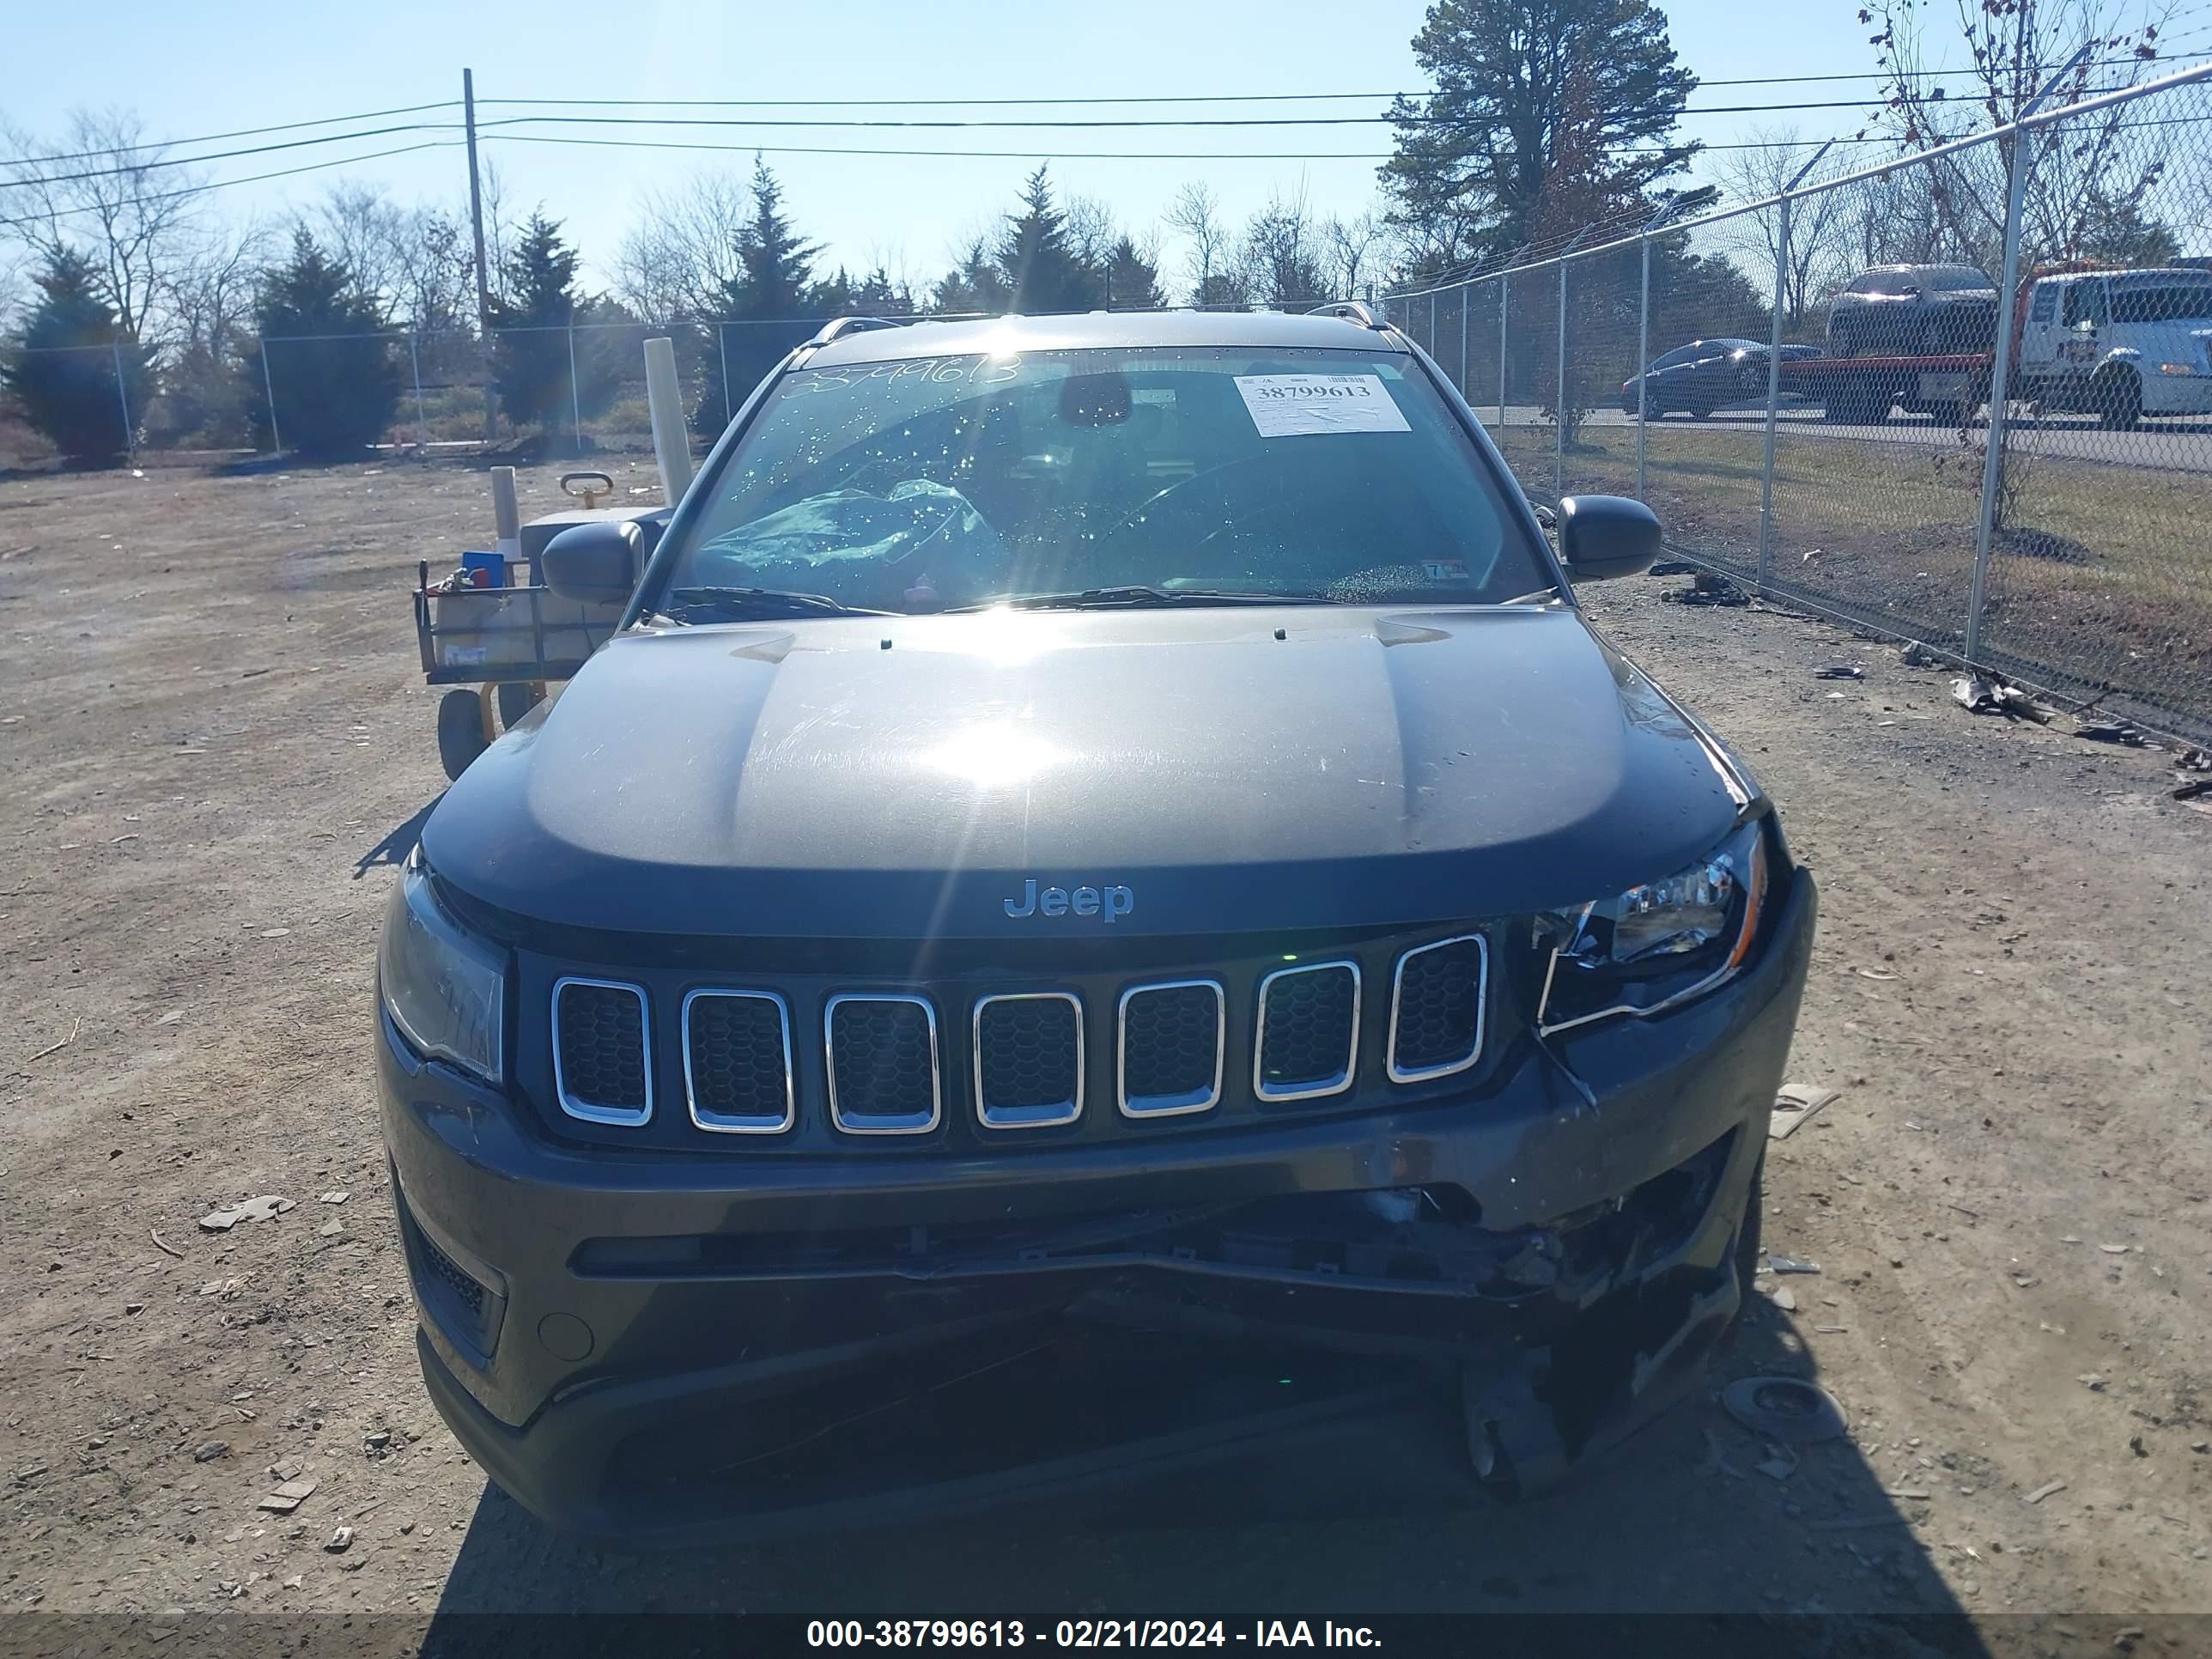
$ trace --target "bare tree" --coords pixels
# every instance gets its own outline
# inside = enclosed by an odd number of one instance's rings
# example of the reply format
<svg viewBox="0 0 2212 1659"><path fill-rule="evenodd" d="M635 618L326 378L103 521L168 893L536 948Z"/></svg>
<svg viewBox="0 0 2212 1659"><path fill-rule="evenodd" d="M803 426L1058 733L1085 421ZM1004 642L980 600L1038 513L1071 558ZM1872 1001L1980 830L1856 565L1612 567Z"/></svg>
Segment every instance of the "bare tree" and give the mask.
<svg viewBox="0 0 2212 1659"><path fill-rule="evenodd" d="M1104 271L1121 233L1111 207L1096 196L1070 196L1064 204L1062 233L1067 248L1077 261L1090 270Z"/></svg>
<svg viewBox="0 0 2212 1659"><path fill-rule="evenodd" d="M1381 218L1370 210L1349 218L1331 216L1320 228L1329 286L1334 295L1343 297L1358 297L1364 283L1371 291L1389 233Z"/></svg>
<svg viewBox="0 0 2212 1659"><path fill-rule="evenodd" d="M398 308L407 261L407 250L415 231L414 215L390 201L381 187L355 179L331 184L316 206L300 216L300 222L313 234L319 246L345 266L355 296L373 305L380 314L389 315Z"/></svg>
<svg viewBox="0 0 2212 1659"><path fill-rule="evenodd" d="M1304 182L1292 195L1273 192L1248 223L1241 253L1248 281L1255 294L1277 308L1308 307L1324 298L1330 282L1323 267L1324 236L1310 213Z"/></svg>
<svg viewBox="0 0 2212 1659"><path fill-rule="evenodd" d="M167 146L146 141L139 118L128 112L76 111L58 143L49 144L0 125L0 143L22 156L68 155L70 160L20 161L8 167L9 222L4 230L40 264L50 264L68 252L88 259L95 274L100 295L135 338L157 344L167 331L165 308L180 265L199 240L205 175L196 169L168 164Z"/></svg>
<svg viewBox="0 0 2212 1659"><path fill-rule="evenodd" d="M732 173L719 170L700 173L675 190L647 192L640 198L637 222L623 240L616 260L616 291L638 316L654 320L714 317L727 286L741 273L738 236L753 215L752 198L744 181Z"/></svg>
<svg viewBox="0 0 2212 1659"><path fill-rule="evenodd" d="M1189 242L1185 263L1194 301L1201 304L1215 302L1211 298L1226 271L1233 249L1231 233L1220 214L1218 200L1211 186L1201 181L1187 184L1179 191L1163 216L1165 225Z"/></svg>
<svg viewBox="0 0 2212 1659"><path fill-rule="evenodd" d="M2179 9L2176 0L1954 0L1953 35L1948 40L1917 0L1875 0L1858 15L1878 27L1871 40L1885 79L1883 106L1875 126L1891 134L1905 151L1926 150L1982 127L2002 127L2018 121L2059 64L2074 65L2051 91L2046 107L2059 107L2145 79L2159 64L2160 37ZM2144 201L2166 170L2163 145L2131 141L2128 107L2122 104L2029 136L2031 171L2022 240L2031 259L2076 257L2099 228L2139 218ZM1929 162L1928 187L1948 256L1994 267L2001 246L2014 136ZM1948 57L1953 40L1966 46L1971 88L1955 97L1930 70Z"/></svg>
<svg viewBox="0 0 2212 1659"><path fill-rule="evenodd" d="M1854 198L1847 188L1800 196L1792 202L1789 245L1781 282L1784 327L1802 330L1808 316L1850 272L1844 268L1853 265ZM1714 169L1723 194L1739 204L1778 195L1812 157L1815 146L1802 139L1794 126L1753 129L1751 146L1726 152ZM1779 212L1770 209L1725 222L1739 258L1767 295L1773 293L1780 224Z"/></svg>

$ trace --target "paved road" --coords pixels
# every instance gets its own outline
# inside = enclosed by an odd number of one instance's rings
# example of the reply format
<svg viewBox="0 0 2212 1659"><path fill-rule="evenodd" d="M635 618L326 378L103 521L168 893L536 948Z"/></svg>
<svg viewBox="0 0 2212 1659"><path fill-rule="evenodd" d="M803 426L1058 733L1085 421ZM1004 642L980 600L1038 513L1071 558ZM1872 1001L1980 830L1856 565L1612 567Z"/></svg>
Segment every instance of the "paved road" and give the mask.
<svg viewBox="0 0 2212 1659"><path fill-rule="evenodd" d="M2089 416L2050 416L2039 418L2021 412L2011 418L2012 442L2030 444L2036 453L2173 471L2212 472L2212 421L2203 418L2152 420L2134 432L2106 432ZM1959 428L1936 423L1923 416L1899 415L1886 425L1832 425L1814 412L1784 407L1780 422L1787 435L1950 447L1959 446ZM1756 405L1724 408L1704 423L1677 413L1650 423L1653 432L1670 432L1682 429L1757 431L1763 426L1763 411ZM1548 434L1551 422L1535 405L1506 405L1505 427L1541 427ZM1593 411L1585 421L1591 427L1632 428L1636 421L1616 406ZM1476 414L1495 428L1497 404L1476 404Z"/></svg>

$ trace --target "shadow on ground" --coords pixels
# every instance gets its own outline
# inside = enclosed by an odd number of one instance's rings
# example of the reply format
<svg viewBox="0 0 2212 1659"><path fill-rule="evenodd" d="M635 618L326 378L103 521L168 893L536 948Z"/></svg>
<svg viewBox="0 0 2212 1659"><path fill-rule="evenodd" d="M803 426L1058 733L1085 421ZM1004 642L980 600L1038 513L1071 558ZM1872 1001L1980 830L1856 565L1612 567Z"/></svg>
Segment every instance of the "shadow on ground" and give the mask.
<svg viewBox="0 0 2212 1659"><path fill-rule="evenodd" d="M442 798L442 793L419 808L361 854L354 868L354 878L357 880L374 867L402 866L418 843L422 826Z"/></svg>
<svg viewBox="0 0 2212 1659"><path fill-rule="evenodd" d="M480 1501L429 1632L425 1653L482 1652L514 1614L599 1615L758 1613L850 1618L1044 1616L1364 1616L1416 1613L1808 1615L1849 1615L1856 1653L1984 1652L1906 1516L1853 1444L1840 1439L1784 1452L1741 1427L1715 1403L1720 1382L1744 1375L1814 1375L1814 1366L1785 1316L1763 1299L1709 1389L1549 1498L1508 1505L1474 1488L1457 1413L1448 1402L1387 1421L1356 1422L1239 1469L1164 1478L1079 1504L1040 1504L945 1524L647 1556L603 1553L550 1534L495 1487ZM1054 1407L1009 1401L1008 1413Z"/></svg>

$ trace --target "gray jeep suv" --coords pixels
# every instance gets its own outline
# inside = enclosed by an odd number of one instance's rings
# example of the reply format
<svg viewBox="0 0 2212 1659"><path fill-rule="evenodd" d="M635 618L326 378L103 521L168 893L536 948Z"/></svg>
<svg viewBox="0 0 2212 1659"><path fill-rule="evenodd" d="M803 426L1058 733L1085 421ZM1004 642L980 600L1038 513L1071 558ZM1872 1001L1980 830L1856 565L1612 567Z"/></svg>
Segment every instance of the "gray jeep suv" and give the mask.
<svg viewBox="0 0 2212 1659"><path fill-rule="evenodd" d="M1740 1310L1756 1248L1760 1158L1806 975L1816 896L1744 766L1587 624L1569 583L1646 568L1659 527L1638 504L1601 496L1559 502L1554 548L1464 401L1405 337L1348 306L1326 316L1130 314L825 328L752 394L667 523L582 526L545 550L546 580L571 598L629 600L623 625L570 684L475 762L433 811L395 891L378 962L380 1091L429 1392L489 1476L549 1522L628 1544L928 1512L1110 1481L1403 1408L1449 1414L1468 1489L1540 1490L1691 1389Z"/></svg>

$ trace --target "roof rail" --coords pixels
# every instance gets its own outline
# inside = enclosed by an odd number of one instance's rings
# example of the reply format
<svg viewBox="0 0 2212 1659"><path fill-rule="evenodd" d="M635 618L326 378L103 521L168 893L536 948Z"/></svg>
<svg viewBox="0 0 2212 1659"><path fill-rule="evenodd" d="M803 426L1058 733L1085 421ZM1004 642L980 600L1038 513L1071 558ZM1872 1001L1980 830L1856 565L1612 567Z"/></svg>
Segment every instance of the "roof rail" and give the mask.
<svg viewBox="0 0 2212 1659"><path fill-rule="evenodd" d="M1336 317L1370 329L1381 330L1388 325L1378 320L1366 305L1356 300L1345 300L1327 302L1311 308L1307 314Z"/></svg>
<svg viewBox="0 0 2212 1659"><path fill-rule="evenodd" d="M897 322L882 318L854 315L837 318L827 323L805 344L811 347L823 346L848 333L890 328L902 325Z"/></svg>

